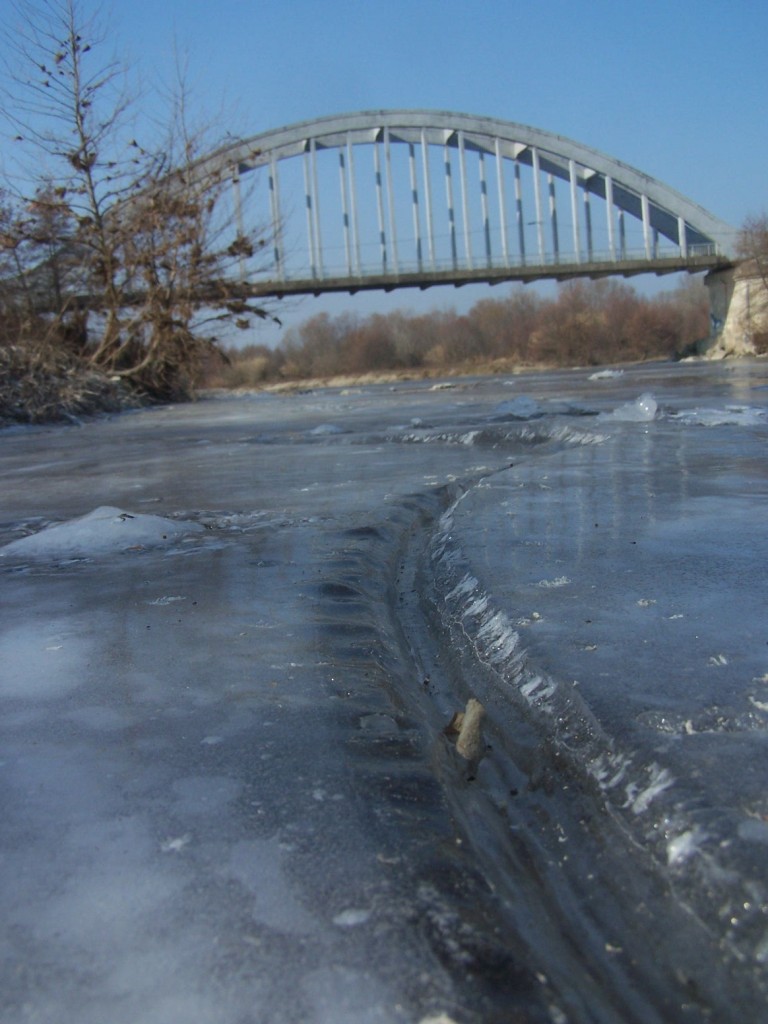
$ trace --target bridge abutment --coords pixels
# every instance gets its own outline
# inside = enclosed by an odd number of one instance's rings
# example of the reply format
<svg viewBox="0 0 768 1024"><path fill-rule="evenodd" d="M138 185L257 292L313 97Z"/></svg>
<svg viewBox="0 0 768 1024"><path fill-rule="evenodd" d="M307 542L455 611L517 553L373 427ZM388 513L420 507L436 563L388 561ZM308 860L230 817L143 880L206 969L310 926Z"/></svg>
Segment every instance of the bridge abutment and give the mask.
<svg viewBox="0 0 768 1024"><path fill-rule="evenodd" d="M765 337L768 332L768 285L750 262L744 262L731 267L714 270L707 274L705 280L709 293L711 325L710 336L699 345L699 353L713 359L735 355L752 355L766 350Z"/></svg>

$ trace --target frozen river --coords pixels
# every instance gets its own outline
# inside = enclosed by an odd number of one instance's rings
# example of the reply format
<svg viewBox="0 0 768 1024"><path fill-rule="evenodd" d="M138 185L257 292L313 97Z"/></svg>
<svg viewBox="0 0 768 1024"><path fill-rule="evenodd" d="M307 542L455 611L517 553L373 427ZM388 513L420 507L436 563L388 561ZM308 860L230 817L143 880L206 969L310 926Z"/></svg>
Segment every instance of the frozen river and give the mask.
<svg viewBox="0 0 768 1024"><path fill-rule="evenodd" d="M768 362L743 363L652 365L613 372L580 371L213 399L69 427L5 431L0 439L0 1017L4 1024L358 1024L757 1021L768 990ZM479 736L448 725L471 699L485 710Z"/></svg>

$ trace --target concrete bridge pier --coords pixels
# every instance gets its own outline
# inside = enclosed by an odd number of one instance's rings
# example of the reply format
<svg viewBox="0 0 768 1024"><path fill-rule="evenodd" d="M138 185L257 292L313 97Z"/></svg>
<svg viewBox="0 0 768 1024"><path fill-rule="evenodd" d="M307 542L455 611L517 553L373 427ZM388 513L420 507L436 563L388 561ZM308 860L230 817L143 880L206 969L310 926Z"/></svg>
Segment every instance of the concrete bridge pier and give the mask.
<svg viewBox="0 0 768 1024"><path fill-rule="evenodd" d="M710 271L704 279L709 292L711 326L710 337L700 344L700 353L713 358L719 358L731 355L752 355L766 348L760 337L768 334L768 286L752 264L747 261L729 267Z"/></svg>

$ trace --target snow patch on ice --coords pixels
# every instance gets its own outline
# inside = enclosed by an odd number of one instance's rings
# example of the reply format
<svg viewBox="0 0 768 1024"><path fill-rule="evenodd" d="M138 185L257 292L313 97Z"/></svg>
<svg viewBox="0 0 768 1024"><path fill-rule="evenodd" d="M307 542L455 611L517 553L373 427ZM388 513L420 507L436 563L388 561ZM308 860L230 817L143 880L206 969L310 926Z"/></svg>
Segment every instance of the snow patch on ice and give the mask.
<svg viewBox="0 0 768 1024"><path fill-rule="evenodd" d="M537 585L542 588L547 589L551 589L560 588L569 585L571 582L570 577L562 576L550 580L544 579L540 580Z"/></svg>
<svg viewBox="0 0 768 1024"><path fill-rule="evenodd" d="M621 377L625 374L623 370L605 369L591 374L586 378L590 381L613 380Z"/></svg>
<svg viewBox="0 0 768 1024"><path fill-rule="evenodd" d="M95 556L165 545L194 533L204 532L204 527L197 522L177 521L150 514L134 514L112 506L102 506L81 517L49 527L27 537L11 542L0 549L0 558L19 559L50 559Z"/></svg>

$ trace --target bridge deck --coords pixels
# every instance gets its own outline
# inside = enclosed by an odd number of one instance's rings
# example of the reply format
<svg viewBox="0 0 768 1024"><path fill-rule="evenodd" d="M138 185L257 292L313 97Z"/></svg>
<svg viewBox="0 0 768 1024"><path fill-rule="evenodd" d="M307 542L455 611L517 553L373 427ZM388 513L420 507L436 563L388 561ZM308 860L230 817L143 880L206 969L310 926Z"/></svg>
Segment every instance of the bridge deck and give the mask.
<svg viewBox="0 0 768 1024"><path fill-rule="evenodd" d="M240 287L251 297L279 297L306 294L317 295L327 292L346 292L352 294L364 290L394 290L400 288L415 287L423 290L436 285L453 285L457 287L474 283L500 284L506 282L519 282L528 283L545 279L565 280L582 277L597 278L616 275L627 277L650 273L659 276L677 272L695 273L730 266L733 262L719 253L682 258L678 255L658 259L650 263L646 258L635 258L613 261L573 262L468 268L462 267L435 270L415 269L400 270L387 273L368 273L352 276L345 272L329 272L320 277L300 277L250 282Z"/></svg>

